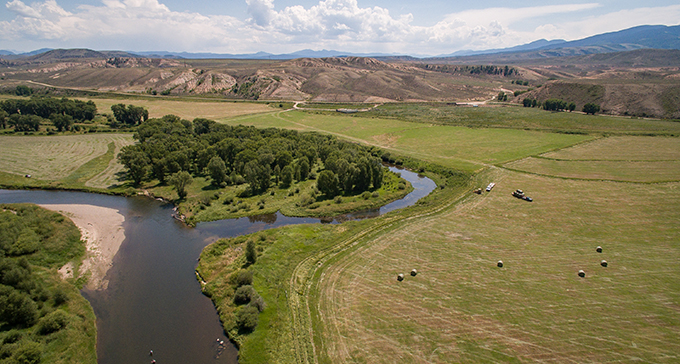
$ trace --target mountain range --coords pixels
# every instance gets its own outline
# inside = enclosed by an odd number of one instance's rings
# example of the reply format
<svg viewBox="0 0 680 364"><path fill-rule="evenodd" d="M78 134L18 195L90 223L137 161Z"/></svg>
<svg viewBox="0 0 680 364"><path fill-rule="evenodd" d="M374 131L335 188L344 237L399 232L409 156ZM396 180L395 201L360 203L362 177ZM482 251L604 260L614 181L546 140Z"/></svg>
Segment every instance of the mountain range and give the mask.
<svg viewBox="0 0 680 364"><path fill-rule="evenodd" d="M257 59L284 60L302 58L318 58L352 56L350 57L401 58L405 60L429 59L462 58L480 56L499 55L506 60L519 59L523 60L536 58L555 57L617 52L640 49L680 49L680 25L675 26L655 25L644 25L618 31L596 35L578 40L571 41L542 39L526 44L508 48L478 51L464 50L453 53L430 57L414 55L387 54L381 53L356 53L332 50L326 50L316 51L307 49L285 54L275 54L264 52L245 54L200 53L157 51L130 52L112 51L102 51L98 54L80 50L74 54L70 52L60 52L61 56L76 58L109 56L114 57L135 57L189 59ZM31 52L18 54L5 50L0 50L0 57L8 59L16 59L39 56L51 49L41 49ZM515 56L506 56L511 53Z"/></svg>

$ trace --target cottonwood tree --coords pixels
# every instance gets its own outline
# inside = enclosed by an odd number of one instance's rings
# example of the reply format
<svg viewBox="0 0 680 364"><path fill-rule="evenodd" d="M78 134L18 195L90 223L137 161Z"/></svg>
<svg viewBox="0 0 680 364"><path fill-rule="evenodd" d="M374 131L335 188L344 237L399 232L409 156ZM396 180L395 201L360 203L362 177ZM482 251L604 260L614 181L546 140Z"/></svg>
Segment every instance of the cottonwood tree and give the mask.
<svg viewBox="0 0 680 364"><path fill-rule="evenodd" d="M210 161L207 166L207 168L211 177L213 185L220 186L221 183L225 181L226 177L227 169L223 159L218 156L214 156Z"/></svg>
<svg viewBox="0 0 680 364"><path fill-rule="evenodd" d="M587 114L594 114L600 111L600 106L597 104L592 103L588 103L584 105L582 111Z"/></svg>
<svg viewBox="0 0 680 364"><path fill-rule="evenodd" d="M189 173L185 171L179 171L171 176L168 181L176 190L180 199L187 197L186 187L192 183L193 179Z"/></svg>

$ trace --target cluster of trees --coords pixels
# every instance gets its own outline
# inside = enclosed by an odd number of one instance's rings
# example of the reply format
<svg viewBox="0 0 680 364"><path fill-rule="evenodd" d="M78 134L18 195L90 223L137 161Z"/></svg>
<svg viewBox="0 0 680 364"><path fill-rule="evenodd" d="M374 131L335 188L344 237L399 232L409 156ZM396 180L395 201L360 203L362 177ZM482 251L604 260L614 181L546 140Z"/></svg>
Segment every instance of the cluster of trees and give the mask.
<svg viewBox="0 0 680 364"><path fill-rule="evenodd" d="M73 100L65 98L34 97L29 99L10 99L0 102L0 127L5 128L10 127L14 127L16 131L38 131L41 123L46 119L50 120L59 131L70 130L75 121L90 121L97 115L97 108L93 101L87 101Z"/></svg>
<svg viewBox="0 0 680 364"><path fill-rule="evenodd" d="M542 102L535 99L525 98L523 101L523 107L541 107L545 110L554 111L562 111L566 110L570 112L576 110L576 105L573 101L568 103L560 99L549 99ZM592 103L588 103L583 106L582 111L588 114L594 114L600 111L600 106L596 104Z"/></svg>
<svg viewBox="0 0 680 364"><path fill-rule="evenodd" d="M515 80L511 81L511 84L515 84L519 85L528 86L529 84L529 82L528 81L518 80Z"/></svg>
<svg viewBox="0 0 680 364"><path fill-rule="evenodd" d="M508 95L504 93L506 92L500 91L497 97L497 99L499 102L503 102L508 100Z"/></svg>
<svg viewBox="0 0 680 364"><path fill-rule="evenodd" d="M474 66L464 66L432 64L424 64L419 67L429 70L453 74L476 74L499 75L507 76L518 75L521 73L516 68L507 66L482 65Z"/></svg>
<svg viewBox="0 0 680 364"><path fill-rule="evenodd" d="M130 105L120 104L112 105L111 107L115 120L109 126L116 128L122 126L133 126L141 124L143 122L147 121L149 117L148 110L140 106Z"/></svg>
<svg viewBox="0 0 680 364"><path fill-rule="evenodd" d="M574 111L576 107L575 103L572 102L568 103L560 99L546 99L542 104L542 109L550 111L564 111L562 110Z"/></svg>
<svg viewBox="0 0 680 364"><path fill-rule="evenodd" d="M192 122L173 115L168 115L162 118L149 120L138 127L135 137L140 143L124 147L118 157L127 169L129 178L137 185L146 180L157 179L162 183L179 180L189 184L192 176L209 176L214 185L219 186L248 183L250 194L258 194L268 189L273 182L284 187L291 185L294 180L301 181L316 178L313 167L321 162L338 182L325 190L332 194L341 191L362 191L371 187L379 188L382 182L382 167L379 160L370 154L370 150L354 144L338 141L335 137L310 133L299 133L295 131L274 129L257 129L253 127L221 125L207 119L196 119Z"/></svg>

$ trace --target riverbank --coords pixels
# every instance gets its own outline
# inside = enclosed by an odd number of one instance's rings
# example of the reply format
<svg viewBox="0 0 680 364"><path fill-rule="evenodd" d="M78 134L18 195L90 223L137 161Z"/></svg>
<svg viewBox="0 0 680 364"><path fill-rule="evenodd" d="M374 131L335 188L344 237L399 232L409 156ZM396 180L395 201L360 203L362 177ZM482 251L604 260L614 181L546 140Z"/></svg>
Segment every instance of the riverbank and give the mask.
<svg viewBox="0 0 680 364"><path fill-rule="evenodd" d="M58 212L70 218L81 231L82 239L86 242L87 254L78 271L79 276L90 273L86 288L93 290L104 289L108 288L108 282L105 278L106 274L113 263L113 259L125 238L123 225L126 218L115 209L83 204L40 204L41 207ZM74 269L71 262L60 269L63 278L73 277Z"/></svg>

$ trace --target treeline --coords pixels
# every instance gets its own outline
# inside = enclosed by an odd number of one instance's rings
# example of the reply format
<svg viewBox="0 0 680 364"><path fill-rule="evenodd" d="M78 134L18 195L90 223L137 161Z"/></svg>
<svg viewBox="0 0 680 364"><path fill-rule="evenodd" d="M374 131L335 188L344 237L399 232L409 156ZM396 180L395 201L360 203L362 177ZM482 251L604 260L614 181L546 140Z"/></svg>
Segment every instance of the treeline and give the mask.
<svg viewBox="0 0 680 364"><path fill-rule="evenodd" d="M278 129L259 129L247 126L231 126L219 124L207 119L183 120L171 114L162 118L149 120L139 126L134 136L140 143L124 147L118 157L127 169L129 177L136 186L143 181L155 179L163 183L177 180L169 177L183 175L208 176L214 185L221 186L248 183L250 194L258 194L268 189L272 183L288 187L294 180L301 181L316 179L315 166L326 166L324 175L332 177L330 183L320 185L318 190L331 195L343 192L365 191L370 188L378 188L382 185L383 169L379 159L370 153L374 150L354 144L340 141L332 136Z"/></svg>
<svg viewBox="0 0 680 364"><path fill-rule="evenodd" d="M42 122L47 119L60 131L66 130L70 130L74 122L78 121L80 122L93 120L97 113L97 108L94 102L68 99L66 98L34 97L30 99L10 99L0 102L0 126L4 129L8 127L14 127L16 131L38 131Z"/></svg>
<svg viewBox="0 0 680 364"><path fill-rule="evenodd" d="M480 65L475 66L469 65L463 66L457 65L421 64L420 67L424 69L434 71L452 74L476 74L499 75L505 76L520 75L519 70L513 67L506 66Z"/></svg>
<svg viewBox="0 0 680 364"><path fill-rule="evenodd" d="M0 205L0 291L0 340L2 344L0 351L0 362L27 363L51 362L61 355L68 355L80 362L96 362L94 317L85 317L82 310L88 304L79 294L77 288L61 281L56 275L56 269L85 253L85 246L80 240L80 232L72 223L57 213L45 210L35 205L21 204L17 205Z"/></svg>
<svg viewBox="0 0 680 364"><path fill-rule="evenodd" d="M550 111L574 111L576 108L576 104L572 102L567 103L566 101L559 99L548 99L542 102L538 100L529 98L525 98L523 101L523 107L538 107ZM586 103L581 110L587 114L594 114L600 111L600 106L596 104L592 103Z"/></svg>

